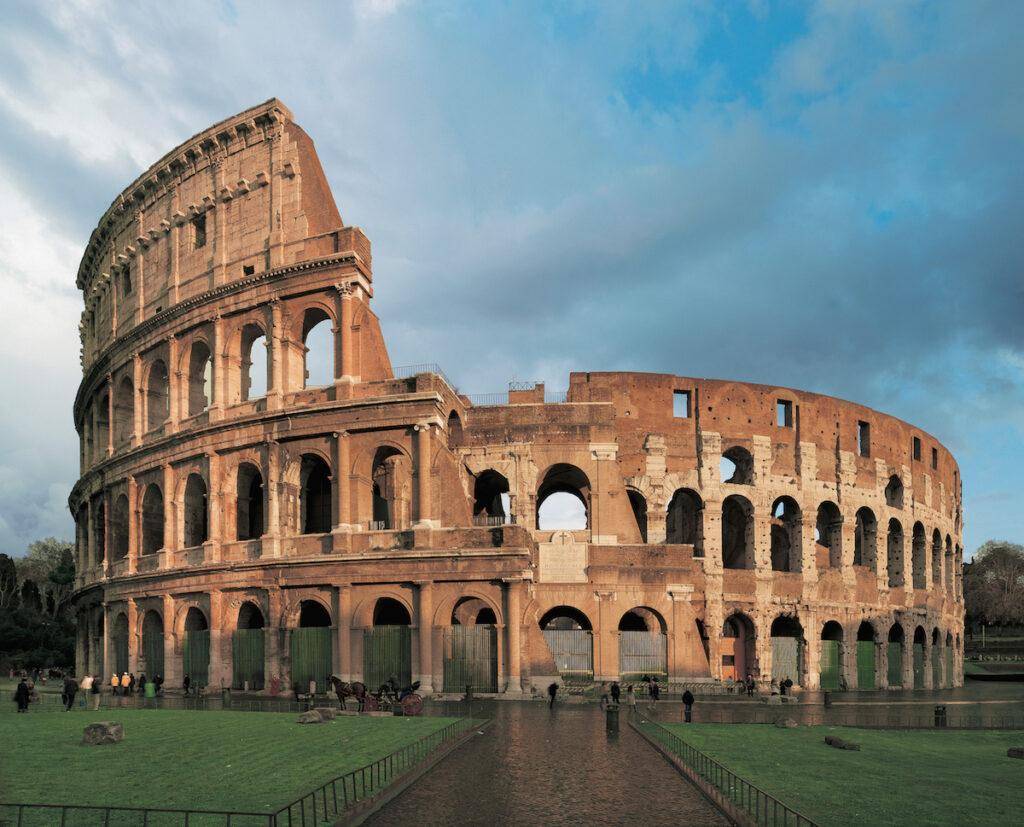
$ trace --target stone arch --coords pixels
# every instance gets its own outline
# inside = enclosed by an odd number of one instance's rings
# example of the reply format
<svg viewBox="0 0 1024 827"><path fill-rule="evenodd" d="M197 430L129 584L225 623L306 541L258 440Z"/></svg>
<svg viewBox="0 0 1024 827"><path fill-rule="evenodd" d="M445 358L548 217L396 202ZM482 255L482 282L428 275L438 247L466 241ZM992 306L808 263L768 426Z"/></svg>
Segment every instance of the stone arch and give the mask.
<svg viewBox="0 0 1024 827"><path fill-rule="evenodd" d="M265 397L270 384L270 376L272 368L268 353L268 342L265 326L259 322L251 321L241 327L238 333L239 363L239 373L238 390L240 402Z"/></svg>
<svg viewBox="0 0 1024 827"><path fill-rule="evenodd" d="M385 596L377 599L374 604L372 618L372 626L412 626L412 613L404 603L392 597Z"/></svg>
<svg viewBox="0 0 1024 827"><path fill-rule="evenodd" d="M720 473L722 477L722 482L731 484L754 485L754 461L753 456L749 450L742 446L734 445L725 450L722 454L722 461L720 465ZM726 471L730 472L726 479Z"/></svg>
<svg viewBox="0 0 1024 827"><path fill-rule="evenodd" d="M159 485L154 482L146 486L142 499L141 520L141 554L146 555L161 551L164 547L164 500L163 493Z"/></svg>
<svg viewBox="0 0 1024 827"><path fill-rule="evenodd" d="M370 473L372 512L373 527L379 530L390 530L403 529L408 526L411 520L412 463L407 451L397 446L389 443L378 446L374 453Z"/></svg>
<svg viewBox="0 0 1024 827"><path fill-rule="evenodd" d="M187 382L187 410L189 418L204 413L214 401L213 384L213 364L211 348L206 340L198 337L193 341L187 356L188 361L186 370Z"/></svg>
<svg viewBox="0 0 1024 827"><path fill-rule="evenodd" d="M257 603L252 600L246 600L240 606L237 614L236 623L236 629L264 629L267 625L266 619L262 609Z"/></svg>
<svg viewBox="0 0 1024 827"><path fill-rule="evenodd" d="M731 495L722 502L722 545L723 567L729 569L753 569L755 564L754 557L755 540L754 533L754 508L748 499L738 495Z"/></svg>
<svg viewBox="0 0 1024 827"><path fill-rule="evenodd" d="M236 536L238 540L249 540L261 537L265 529L264 504L265 492L263 478L260 468L252 462L244 461L237 466L235 475L236 479Z"/></svg>
<svg viewBox="0 0 1024 827"><path fill-rule="evenodd" d="M588 631L593 631L593 626L587 614L576 607L565 605L558 605L547 610L539 617L538 624L542 630L556 629L561 630L581 629Z"/></svg>
<svg viewBox="0 0 1024 827"><path fill-rule="evenodd" d="M912 585L914 589L925 589L927 585L926 572L926 533L922 523L918 521L913 524L912 533Z"/></svg>
<svg viewBox="0 0 1024 827"><path fill-rule="evenodd" d="M164 620L161 613L154 609L150 608L143 613L141 624L141 652L144 670L152 676L165 674L164 667L165 635Z"/></svg>
<svg viewBox="0 0 1024 827"><path fill-rule="evenodd" d="M510 510L510 487L508 479L502 474L493 469L486 469L474 477L474 495L473 515L495 518L503 518L507 516Z"/></svg>
<svg viewBox="0 0 1024 827"><path fill-rule="evenodd" d="M447 420L447 443L450 450L460 447L463 443L464 438L462 421L457 411L453 410L449 414Z"/></svg>
<svg viewBox="0 0 1024 827"><path fill-rule="evenodd" d="M183 524L183 546L187 548L203 545L209 538L208 528L209 522L209 506L206 482L199 473L190 473L185 482L182 514Z"/></svg>
<svg viewBox="0 0 1024 827"><path fill-rule="evenodd" d="M877 573L877 520L873 511L865 506L857 510L855 519L854 552L853 564L864 566Z"/></svg>
<svg viewBox="0 0 1024 827"><path fill-rule="evenodd" d="M167 420L169 416L169 374L165 361L161 358L156 358L150 365L146 375L145 397L147 430L152 431L162 426Z"/></svg>
<svg viewBox="0 0 1024 827"><path fill-rule="evenodd" d="M772 680L777 681L790 680L802 685L805 668L805 648L803 627L796 613L781 613L774 618L769 630L772 644Z"/></svg>
<svg viewBox="0 0 1024 827"><path fill-rule="evenodd" d="M830 620L822 625L820 646L819 683L821 690L838 690L846 688L846 679L844 667L844 632L841 624L834 620Z"/></svg>
<svg viewBox="0 0 1024 827"><path fill-rule="evenodd" d="M667 633L667 624L663 616L655 609L644 606L636 606L624 612L619 619L618 626L618 631L639 631Z"/></svg>
<svg viewBox="0 0 1024 827"><path fill-rule="evenodd" d="M618 623L619 651L619 673L622 680L636 679L644 675L653 676L667 676L667 625L663 616L655 609L645 606L636 606L622 614Z"/></svg>
<svg viewBox="0 0 1024 827"><path fill-rule="evenodd" d="M886 505L891 508L903 509L904 500L904 488L903 483L899 476L894 474L889 479L885 488L884 494Z"/></svg>
<svg viewBox="0 0 1024 827"><path fill-rule="evenodd" d="M646 544L648 540L647 502L643 494L635 488L631 487L626 488L627 495L631 508L642 542Z"/></svg>
<svg viewBox="0 0 1024 827"><path fill-rule="evenodd" d="M196 603L193 602L181 607L178 613L178 626L177 630L178 634L182 634L192 631L208 631L210 627L209 621L206 612Z"/></svg>
<svg viewBox="0 0 1024 827"><path fill-rule="evenodd" d="M775 500L772 506L770 549L771 570L782 572L800 572L802 557L802 512L800 506L791 496L781 496Z"/></svg>
<svg viewBox="0 0 1024 827"><path fill-rule="evenodd" d="M905 632L901 623L897 621L890 626L887 635L887 682L889 687L900 687L904 686L903 663L905 644Z"/></svg>
<svg viewBox="0 0 1024 827"><path fill-rule="evenodd" d="M890 588L899 588L904 586L904 538L902 525L898 519L890 518L888 526L887 539L887 560L888 582Z"/></svg>
<svg viewBox="0 0 1024 827"><path fill-rule="evenodd" d="M106 556L106 544L107 522L106 508L104 500L101 498L95 508L95 514L92 527L94 538L94 544L96 551L94 563L98 565L102 563Z"/></svg>
<svg viewBox="0 0 1024 827"><path fill-rule="evenodd" d="M588 476L579 467L566 463L555 463L546 470L537 489L536 504L536 527L543 530L556 529L585 529L589 527L591 508L591 488ZM559 518L557 509L566 507L572 501L565 496L578 500L583 506L582 525L578 525L580 515L568 511ZM565 501L561 503L552 499L552 505L545 509L545 503L557 495ZM545 525L541 527L542 517L541 511L545 510L544 519Z"/></svg>
<svg viewBox="0 0 1024 827"><path fill-rule="evenodd" d="M384 588L373 592L364 597L355 608L352 617L352 627L358 629L364 629L373 627L374 609L380 600L386 598L401 604L411 618L415 617L413 602L410 595L394 588Z"/></svg>
<svg viewBox="0 0 1024 827"><path fill-rule="evenodd" d="M105 388L101 393L95 407L96 417L96 428L94 436L96 443L95 455L100 458L106 457L111 425L110 418L110 393Z"/></svg>
<svg viewBox="0 0 1024 827"><path fill-rule="evenodd" d="M828 568L837 569L842 568L842 531L843 519L840 509L833 501L824 501L818 506L816 520L817 565L820 571Z"/></svg>
<svg viewBox="0 0 1024 827"><path fill-rule="evenodd" d="M745 681L747 676L756 677L758 670L757 648L756 644L757 638L756 626L748 615L740 611L734 611L725 618L721 631L720 651L722 680Z"/></svg>
<svg viewBox="0 0 1024 827"><path fill-rule="evenodd" d="M318 534L330 532L332 527L332 477L330 465L318 453L303 453L300 463L300 534Z"/></svg>
<svg viewBox="0 0 1024 827"><path fill-rule="evenodd" d="M954 557L953 546L951 537L948 533L945 538L945 579L944 588L947 593L952 594L953 590L954 566Z"/></svg>
<svg viewBox="0 0 1024 827"><path fill-rule="evenodd" d="M132 379L126 375L117 383L114 398L114 440L115 448L124 447L130 443L135 429L134 415L134 401L135 391Z"/></svg>
<svg viewBox="0 0 1024 827"><path fill-rule="evenodd" d="M703 550L703 500L697 492L688 488L675 489L667 507L666 528L666 543L690 544L694 546L696 556Z"/></svg>
<svg viewBox="0 0 1024 827"><path fill-rule="evenodd" d="M111 554L114 561L123 559L128 555L129 539L129 506L127 494L121 493L115 497L113 504L110 529L111 537Z"/></svg>
<svg viewBox="0 0 1024 827"><path fill-rule="evenodd" d="M332 384L336 375L334 330L336 326L333 311L320 304L313 304L303 309L301 316L301 323L299 327L299 339L302 343L302 369L303 387L320 387Z"/></svg>
<svg viewBox="0 0 1024 827"><path fill-rule="evenodd" d="M495 616L495 624L501 624L505 622L503 614L497 602L489 596L478 590L468 590L447 599L438 604L434 612L433 625L439 627L453 624L458 616L458 623L465 625L471 625L461 618L469 618L471 614L475 624L480 610L486 608Z"/></svg>
<svg viewBox="0 0 1024 827"><path fill-rule="evenodd" d="M932 532L931 566L932 570L931 575L931 580L933 585L941 587L942 579L942 568L943 556L942 537L937 527Z"/></svg>
<svg viewBox="0 0 1024 827"><path fill-rule="evenodd" d="M129 634L128 619L125 612L119 611L114 618L111 630L113 663L107 669L114 674L122 674L128 671L129 665Z"/></svg>
<svg viewBox="0 0 1024 827"><path fill-rule="evenodd" d="M309 597L300 600L295 608L294 617L296 624L296 628L318 628L329 627L333 625L331 610L323 601L315 597Z"/></svg>

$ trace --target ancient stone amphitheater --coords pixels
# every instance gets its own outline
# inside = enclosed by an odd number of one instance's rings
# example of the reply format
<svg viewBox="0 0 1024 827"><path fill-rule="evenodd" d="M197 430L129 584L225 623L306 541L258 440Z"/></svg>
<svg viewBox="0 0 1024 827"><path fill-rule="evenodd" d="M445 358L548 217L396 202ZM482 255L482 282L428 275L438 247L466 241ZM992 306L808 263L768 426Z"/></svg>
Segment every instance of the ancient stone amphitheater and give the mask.
<svg viewBox="0 0 1024 827"><path fill-rule="evenodd" d="M953 456L927 432L860 405L788 388L647 373L572 373L564 394L524 385L490 397L464 396L435 365L392 367L372 301L371 243L360 229L343 223L311 140L276 98L204 130L163 157L116 197L90 238L77 278L86 303L81 324L83 378L73 410L81 441L81 476L68 500L77 524L78 671L161 674L172 689L188 674L194 684L275 692L329 678L418 680L433 691L530 692L554 679L583 682L659 675L672 684L789 678L803 687L930 687L961 682L961 483Z"/></svg>

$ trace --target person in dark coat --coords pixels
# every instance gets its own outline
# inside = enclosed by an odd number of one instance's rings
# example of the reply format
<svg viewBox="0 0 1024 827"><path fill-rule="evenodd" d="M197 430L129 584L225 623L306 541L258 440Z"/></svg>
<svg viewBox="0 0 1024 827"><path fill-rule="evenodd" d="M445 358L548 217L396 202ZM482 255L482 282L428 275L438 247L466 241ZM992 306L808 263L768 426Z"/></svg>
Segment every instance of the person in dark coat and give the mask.
<svg viewBox="0 0 1024 827"><path fill-rule="evenodd" d="M183 682L184 695L188 696L190 691L191 681L190 676L186 674L184 677Z"/></svg>
<svg viewBox="0 0 1024 827"><path fill-rule="evenodd" d="M691 691L688 689L683 692L682 701L684 706L685 720L686 723L690 723L692 719L692 710L695 700L694 696Z"/></svg>
<svg viewBox="0 0 1024 827"><path fill-rule="evenodd" d="M141 673L138 682L138 691L140 695L145 693L144 692L146 682L146 678L145 673Z"/></svg>
<svg viewBox="0 0 1024 827"><path fill-rule="evenodd" d="M621 692L619 684L616 682L612 682L610 689L611 699L614 704L619 705Z"/></svg>
<svg viewBox="0 0 1024 827"><path fill-rule="evenodd" d="M62 696L65 702L66 711L71 711L78 689L78 684L71 676L67 676L64 681Z"/></svg>
<svg viewBox="0 0 1024 827"><path fill-rule="evenodd" d="M28 713L28 708L30 697L30 692L26 678L22 677L15 691L15 699L19 713L24 712Z"/></svg>
<svg viewBox="0 0 1024 827"><path fill-rule="evenodd" d="M125 694L129 695L134 694L136 683L136 679L133 672L129 673L129 677L128 692Z"/></svg>
<svg viewBox="0 0 1024 827"><path fill-rule="evenodd" d="M553 708L556 698L558 690L558 686L557 682L552 682L549 686L547 690L549 697L549 709Z"/></svg>

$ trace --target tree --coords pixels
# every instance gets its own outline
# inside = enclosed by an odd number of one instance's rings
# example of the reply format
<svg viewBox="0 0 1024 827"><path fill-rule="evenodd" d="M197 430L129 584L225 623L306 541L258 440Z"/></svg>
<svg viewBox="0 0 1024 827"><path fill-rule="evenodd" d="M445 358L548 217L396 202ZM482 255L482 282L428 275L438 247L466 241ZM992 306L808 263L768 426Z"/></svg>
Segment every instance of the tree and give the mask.
<svg viewBox="0 0 1024 827"><path fill-rule="evenodd" d="M988 541L980 547L971 563L965 567L963 581L966 615L985 623L1004 624L1024 624L1024 546L1004 541Z"/></svg>
<svg viewBox="0 0 1024 827"><path fill-rule="evenodd" d="M10 609L14 607L17 601L18 587L18 578L16 566L12 558L5 554L0 554L0 609Z"/></svg>
<svg viewBox="0 0 1024 827"><path fill-rule="evenodd" d="M73 547L72 543L51 537L31 543L26 556L17 562L18 577L22 584L28 580L34 582L40 593L42 609L55 619L62 613L73 591L75 574Z"/></svg>

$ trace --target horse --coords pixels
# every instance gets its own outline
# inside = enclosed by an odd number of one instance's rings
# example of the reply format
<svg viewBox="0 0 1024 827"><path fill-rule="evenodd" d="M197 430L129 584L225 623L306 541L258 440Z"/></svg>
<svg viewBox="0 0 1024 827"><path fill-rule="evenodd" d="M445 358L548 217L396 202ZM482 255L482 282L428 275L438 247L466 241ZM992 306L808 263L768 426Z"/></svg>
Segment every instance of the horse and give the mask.
<svg viewBox="0 0 1024 827"><path fill-rule="evenodd" d="M338 677L331 675L330 680L342 709L346 709L346 702L348 697L353 697L357 699L359 711L363 711L364 700L366 695L366 688L364 684L358 681L349 683L341 681Z"/></svg>

